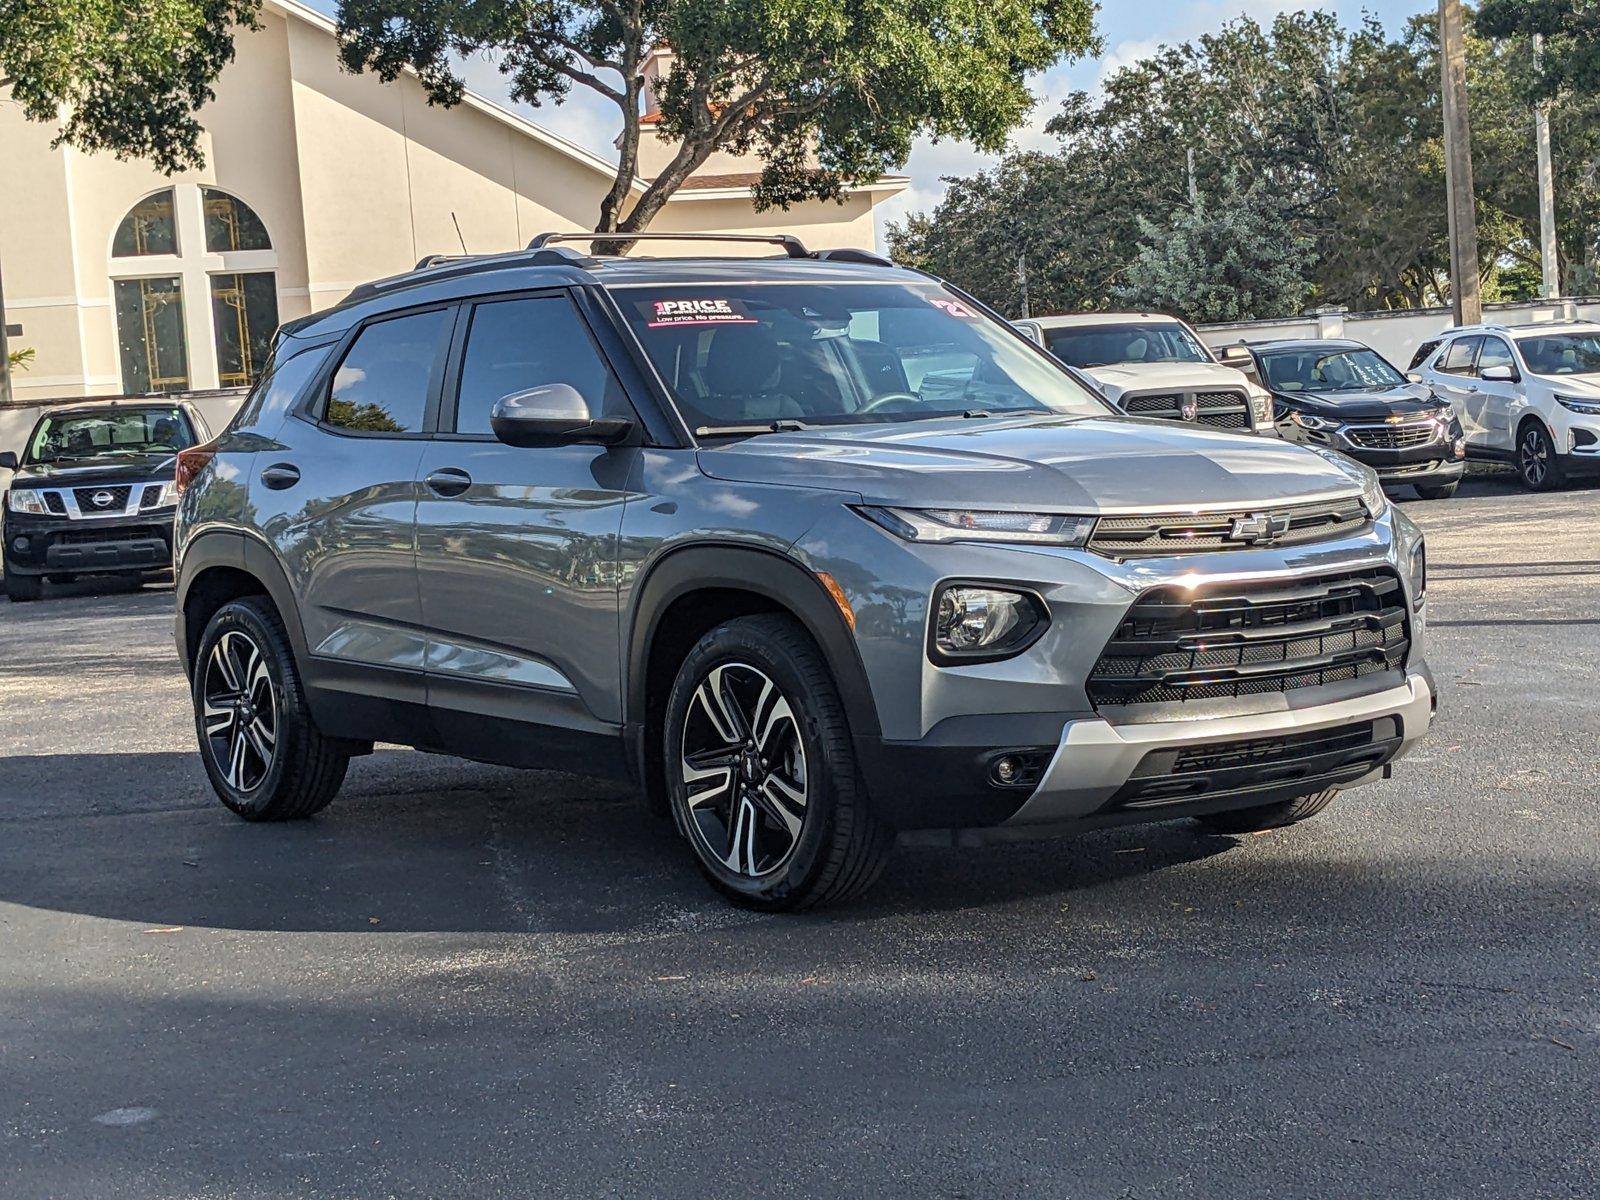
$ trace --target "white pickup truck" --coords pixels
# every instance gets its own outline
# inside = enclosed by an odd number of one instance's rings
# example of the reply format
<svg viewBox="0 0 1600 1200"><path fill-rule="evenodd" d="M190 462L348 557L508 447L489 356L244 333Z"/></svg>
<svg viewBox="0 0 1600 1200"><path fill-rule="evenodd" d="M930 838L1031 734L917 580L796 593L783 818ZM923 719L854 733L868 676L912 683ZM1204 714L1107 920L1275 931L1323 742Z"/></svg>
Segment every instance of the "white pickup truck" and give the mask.
<svg viewBox="0 0 1600 1200"><path fill-rule="evenodd" d="M1107 398L1131 415L1183 421L1217 429L1274 436L1271 394L1233 367L1220 364L1190 326L1176 317L1154 313L1098 313L1031 318L1016 322L1016 327L1059 359L1084 374Z"/></svg>

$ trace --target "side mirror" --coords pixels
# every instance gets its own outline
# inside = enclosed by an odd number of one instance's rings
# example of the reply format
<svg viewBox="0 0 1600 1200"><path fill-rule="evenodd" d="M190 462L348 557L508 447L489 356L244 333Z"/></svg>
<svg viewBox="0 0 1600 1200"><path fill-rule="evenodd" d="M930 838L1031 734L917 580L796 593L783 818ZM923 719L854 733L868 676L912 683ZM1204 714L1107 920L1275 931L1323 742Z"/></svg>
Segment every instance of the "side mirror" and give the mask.
<svg viewBox="0 0 1600 1200"><path fill-rule="evenodd" d="M1510 383L1517 382L1520 378L1519 374L1513 366L1507 365L1495 365L1483 369L1480 373L1480 379L1487 382L1505 382Z"/></svg>
<svg viewBox="0 0 1600 1200"><path fill-rule="evenodd" d="M17 454L13 451L0 451L0 469L15 471L19 468L19 460Z"/></svg>
<svg viewBox="0 0 1600 1200"><path fill-rule="evenodd" d="M490 420L491 429L502 443L519 447L550 447L573 444L614 445L626 439L634 430L634 421L620 417L594 417L581 394L569 384L555 383L503 396L494 406Z"/></svg>
<svg viewBox="0 0 1600 1200"><path fill-rule="evenodd" d="M1407 381L1416 384L1424 383L1424 379L1420 372L1413 371L1406 374Z"/></svg>

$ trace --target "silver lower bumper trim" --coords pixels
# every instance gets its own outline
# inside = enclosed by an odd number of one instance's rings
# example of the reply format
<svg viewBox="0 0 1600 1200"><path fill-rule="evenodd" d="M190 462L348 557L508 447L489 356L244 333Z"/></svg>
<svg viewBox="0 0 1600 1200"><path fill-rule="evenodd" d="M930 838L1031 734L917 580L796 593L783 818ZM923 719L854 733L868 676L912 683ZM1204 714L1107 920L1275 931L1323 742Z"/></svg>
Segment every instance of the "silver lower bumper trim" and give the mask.
<svg viewBox="0 0 1600 1200"><path fill-rule="evenodd" d="M1380 692L1309 708L1203 720L1189 720L1115 726L1098 717L1069 722L1038 788L1002 828L1073 822L1096 812L1128 781L1148 752L1260 736L1309 731L1396 715L1402 724L1400 758L1425 734L1432 720L1434 693L1426 676L1410 672L1403 684ZM1370 781L1382 773L1375 772L1350 787Z"/></svg>

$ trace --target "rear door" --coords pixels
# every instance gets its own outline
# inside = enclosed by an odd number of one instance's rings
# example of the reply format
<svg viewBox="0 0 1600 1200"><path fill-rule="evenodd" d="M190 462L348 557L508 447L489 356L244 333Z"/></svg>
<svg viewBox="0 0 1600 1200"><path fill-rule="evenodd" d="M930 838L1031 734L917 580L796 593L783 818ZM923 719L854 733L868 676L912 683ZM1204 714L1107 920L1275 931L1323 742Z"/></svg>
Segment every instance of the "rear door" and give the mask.
<svg viewBox="0 0 1600 1200"><path fill-rule="evenodd" d="M445 385L439 435L422 454L417 522L421 618L430 635L427 665L432 720L449 746L466 746L492 728L482 718L499 718L580 732L600 732L621 720L617 560L623 505L639 456L638 448L593 446L511 447L496 440L489 425L491 409L505 395L556 382L573 386L597 415L636 417L574 296L563 289L486 298L463 307Z"/></svg>
<svg viewBox="0 0 1600 1200"><path fill-rule="evenodd" d="M332 362L294 418L283 423L273 446L255 455L251 493L259 527L268 534L291 578L318 686L423 705L425 644L416 581L415 548L417 473L447 356L455 309L447 304L383 316L358 326L331 357Z"/></svg>

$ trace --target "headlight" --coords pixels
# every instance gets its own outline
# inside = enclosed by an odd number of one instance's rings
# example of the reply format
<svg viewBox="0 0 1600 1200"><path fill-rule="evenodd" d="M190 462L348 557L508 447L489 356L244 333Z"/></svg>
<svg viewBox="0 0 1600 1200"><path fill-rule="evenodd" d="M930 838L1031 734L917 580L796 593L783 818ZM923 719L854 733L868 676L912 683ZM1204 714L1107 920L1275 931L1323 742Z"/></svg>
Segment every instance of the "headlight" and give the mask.
<svg viewBox="0 0 1600 1200"><path fill-rule="evenodd" d="M1363 485L1362 502L1370 518L1376 520L1386 512L1389 506L1389 501L1376 474L1369 471Z"/></svg>
<svg viewBox="0 0 1600 1200"><path fill-rule="evenodd" d="M1600 401L1583 399L1558 395L1554 397L1561 406L1573 412L1588 415L1600 415Z"/></svg>
<svg viewBox="0 0 1600 1200"><path fill-rule="evenodd" d="M1271 424L1273 420L1273 405L1270 393L1260 391L1251 393L1250 398L1256 424L1263 426Z"/></svg>
<svg viewBox="0 0 1600 1200"><path fill-rule="evenodd" d="M858 510L870 520L907 541L934 543L966 542L1015 543L1060 546L1083 546L1095 524L1095 517L1057 514L945 509L916 509L865 507Z"/></svg>
<svg viewBox="0 0 1600 1200"><path fill-rule="evenodd" d="M1290 413L1290 419L1297 425L1307 430L1326 431L1338 428L1339 422L1312 414L1303 412L1297 410Z"/></svg>
<svg viewBox="0 0 1600 1200"><path fill-rule="evenodd" d="M1042 602L1034 594L979 584L957 584L944 587L936 596L930 651L934 662L963 662L991 660L1016 654L1036 640L1048 621Z"/></svg>
<svg viewBox="0 0 1600 1200"><path fill-rule="evenodd" d="M1410 569L1410 579L1412 591L1413 610L1420 610L1424 603L1426 587L1426 553L1424 540L1419 536L1412 550Z"/></svg>
<svg viewBox="0 0 1600 1200"><path fill-rule="evenodd" d="M37 491L25 489L10 491L8 495L8 507L11 511L39 515L45 515L49 512L44 503L42 495Z"/></svg>

